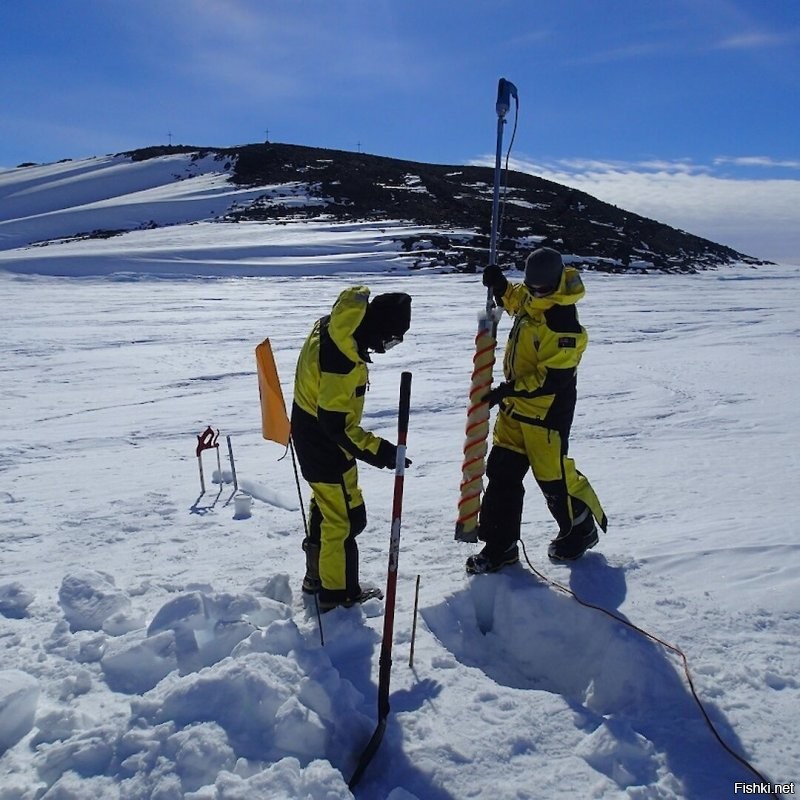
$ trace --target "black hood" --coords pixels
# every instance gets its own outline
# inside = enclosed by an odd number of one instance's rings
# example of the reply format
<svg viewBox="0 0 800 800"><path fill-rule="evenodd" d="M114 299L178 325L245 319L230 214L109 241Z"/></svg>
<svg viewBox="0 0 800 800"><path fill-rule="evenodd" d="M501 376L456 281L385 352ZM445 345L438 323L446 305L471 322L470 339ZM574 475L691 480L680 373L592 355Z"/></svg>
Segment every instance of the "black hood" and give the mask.
<svg viewBox="0 0 800 800"><path fill-rule="evenodd" d="M374 297L369 304L364 318L355 333L355 338L359 348L359 354L367 360L365 351L370 350L379 353L385 352L385 345L389 340L397 339L401 341L410 327L411 317L411 296L405 293L384 293Z"/></svg>

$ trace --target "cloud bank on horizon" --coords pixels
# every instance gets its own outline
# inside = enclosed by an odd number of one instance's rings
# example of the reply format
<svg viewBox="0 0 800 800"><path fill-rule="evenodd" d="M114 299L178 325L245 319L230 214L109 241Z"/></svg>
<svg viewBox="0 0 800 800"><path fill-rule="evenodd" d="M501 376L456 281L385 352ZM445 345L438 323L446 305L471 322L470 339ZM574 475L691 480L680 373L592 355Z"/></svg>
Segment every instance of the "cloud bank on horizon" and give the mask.
<svg viewBox="0 0 800 800"><path fill-rule="evenodd" d="M800 264L800 180L763 177L734 178L720 169L731 161L743 162L744 166L771 166L767 157L736 159L718 158L712 165L698 165L688 161L624 163L571 159L542 162L520 157L510 161L510 167L579 189L607 202L733 248L746 254L782 263ZM488 164L490 159L483 158L474 163Z"/></svg>

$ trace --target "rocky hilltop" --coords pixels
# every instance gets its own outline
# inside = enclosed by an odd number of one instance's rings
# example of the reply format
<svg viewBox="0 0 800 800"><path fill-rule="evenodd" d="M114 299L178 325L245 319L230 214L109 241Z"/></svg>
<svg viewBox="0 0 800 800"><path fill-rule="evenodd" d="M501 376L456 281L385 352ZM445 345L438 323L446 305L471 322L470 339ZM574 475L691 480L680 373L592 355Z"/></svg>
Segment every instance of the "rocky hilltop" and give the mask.
<svg viewBox="0 0 800 800"><path fill-rule="evenodd" d="M198 158L214 154L229 165L232 181L241 186L266 188L263 195L228 212L224 221L263 220L275 221L324 216L342 221L405 220L434 231L403 237L402 248L415 255L416 266L447 266L471 272L487 263L494 171L491 167L418 163L367 154L266 142L231 148L153 147L128 153L135 161L180 152L195 152ZM617 272L648 270L688 272L742 262L754 264L767 263L714 242L605 203L588 194L529 174L509 170L503 173L503 197L498 259L501 264L520 263L531 246L538 243L555 247L583 268Z"/></svg>

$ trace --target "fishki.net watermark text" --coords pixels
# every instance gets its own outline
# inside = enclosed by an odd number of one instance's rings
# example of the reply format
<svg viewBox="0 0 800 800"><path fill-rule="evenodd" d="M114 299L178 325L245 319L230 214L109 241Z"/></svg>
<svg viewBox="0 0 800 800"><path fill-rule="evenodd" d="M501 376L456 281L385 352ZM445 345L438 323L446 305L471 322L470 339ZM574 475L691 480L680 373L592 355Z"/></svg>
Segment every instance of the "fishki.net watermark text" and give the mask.
<svg viewBox="0 0 800 800"><path fill-rule="evenodd" d="M796 782L784 783L754 782L749 783L745 782L735 782L734 787L734 794L738 795L759 794L786 795L794 795L796 791Z"/></svg>

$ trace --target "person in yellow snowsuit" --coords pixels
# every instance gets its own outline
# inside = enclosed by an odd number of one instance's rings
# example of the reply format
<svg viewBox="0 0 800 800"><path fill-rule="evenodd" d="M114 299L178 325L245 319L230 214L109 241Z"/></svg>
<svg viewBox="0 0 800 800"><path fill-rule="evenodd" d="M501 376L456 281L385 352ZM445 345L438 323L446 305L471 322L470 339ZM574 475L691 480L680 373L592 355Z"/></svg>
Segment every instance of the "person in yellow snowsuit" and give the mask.
<svg viewBox="0 0 800 800"><path fill-rule="evenodd" d="M410 326L411 297L403 292L377 295L370 302L370 289L365 286L356 286L342 291L329 314L316 321L301 350L296 367L291 423L291 433L303 477L311 486L309 529L303 543L306 554L306 573L303 583L303 592L317 593L321 610L326 611L338 605L348 606L380 594L377 589L363 589L359 581L358 550L355 537L366 527L367 517L363 497L358 482L357 459L380 468L395 468L397 449L395 445L361 427L371 353L383 353L402 340Z"/></svg>
<svg viewBox="0 0 800 800"><path fill-rule="evenodd" d="M484 398L491 406L500 405L486 471L488 482L480 508L479 537L486 544L480 553L468 557L466 567L469 574L492 572L517 561L524 494L523 479L530 468L558 526L558 535L549 545L548 554L552 560L573 560L598 543L597 524L605 532L608 521L593 488L568 455L569 439L577 396L576 385L577 369L589 338L579 322L576 304L586 294L578 269L565 267L560 254L551 248L537 248L526 259L524 283L510 283L496 264L484 268L483 283L492 290L496 300L514 319L505 350L503 368L505 379Z"/></svg>

